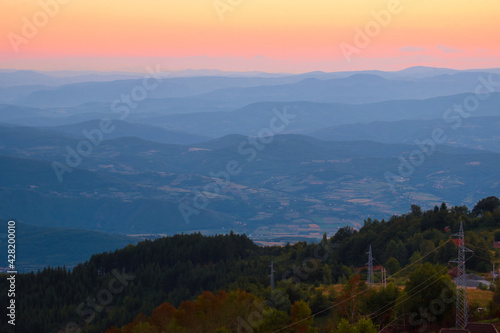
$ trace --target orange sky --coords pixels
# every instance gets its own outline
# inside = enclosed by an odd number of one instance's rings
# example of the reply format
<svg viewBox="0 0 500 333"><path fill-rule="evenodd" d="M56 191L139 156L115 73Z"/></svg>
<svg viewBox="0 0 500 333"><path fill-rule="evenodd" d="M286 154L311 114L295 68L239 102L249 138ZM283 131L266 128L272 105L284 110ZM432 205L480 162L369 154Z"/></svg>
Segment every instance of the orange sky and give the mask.
<svg viewBox="0 0 500 333"><path fill-rule="evenodd" d="M145 66L159 64L165 70L212 68L227 70L259 70L273 72L302 72L316 70L330 71L368 69L394 70L417 65L460 68L500 67L500 0L260 0L40 0L0 0L1 19L0 24L0 68L50 70L69 69L114 70L142 70ZM357 31L363 31L372 27L367 45L355 44ZM378 24L372 13L386 13L387 24ZM341 45L352 47L348 59L342 52ZM215 8L216 3L226 10Z"/></svg>

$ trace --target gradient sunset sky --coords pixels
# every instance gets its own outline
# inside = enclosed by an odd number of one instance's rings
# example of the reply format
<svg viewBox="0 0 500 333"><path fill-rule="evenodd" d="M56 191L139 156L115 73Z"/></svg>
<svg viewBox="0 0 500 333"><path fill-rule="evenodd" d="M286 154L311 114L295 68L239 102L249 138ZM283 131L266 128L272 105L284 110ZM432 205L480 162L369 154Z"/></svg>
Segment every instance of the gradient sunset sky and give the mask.
<svg viewBox="0 0 500 333"><path fill-rule="evenodd" d="M462 69L500 67L500 0L240 0L60 0L61 4L53 0L30 1L26 0L0 0L1 21L0 26L0 68L10 69L61 70L143 71L146 66L159 65L164 70L203 69L201 68L241 71L294 72L359 70L365 69L396 70L416 65ZM348 62L341 49L341 45L355 46L356 29L363 30L368 26L375 29L377 24L380 31L372 30L369 44L358 48ZM376 23L373 13L389 8L398 8L397 13L390 15L390 22L384 26ZM52 16L45 14L40 3L48 3ZM31 24L39 24L35 32L25 27Z"/></svg>

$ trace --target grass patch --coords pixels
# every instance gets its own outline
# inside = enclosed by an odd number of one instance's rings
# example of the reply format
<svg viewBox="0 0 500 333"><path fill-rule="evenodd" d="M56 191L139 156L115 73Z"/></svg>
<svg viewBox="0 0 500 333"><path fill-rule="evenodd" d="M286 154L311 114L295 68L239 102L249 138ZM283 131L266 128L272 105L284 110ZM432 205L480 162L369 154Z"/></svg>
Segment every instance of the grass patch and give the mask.
<svg viewBox="0 0 500 333"><path fill-rule="evenodd" d="M467 289L467 298L469 302L476 302L482 307L486 307L488 304L493 298L494 293L492 291L488 291L477 289Z"/></svg>

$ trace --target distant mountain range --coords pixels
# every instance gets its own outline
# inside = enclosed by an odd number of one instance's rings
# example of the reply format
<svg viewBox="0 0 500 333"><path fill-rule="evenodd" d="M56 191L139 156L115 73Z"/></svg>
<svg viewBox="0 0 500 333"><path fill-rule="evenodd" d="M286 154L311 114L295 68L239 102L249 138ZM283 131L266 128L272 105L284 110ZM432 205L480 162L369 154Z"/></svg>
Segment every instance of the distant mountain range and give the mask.
<svg viewBox="0 0 500 333"><path fill-rule="evenodd" d="M409 202L428 207L444 202L469 205L499 189L500 177L497 171L500 155L471 149L440 146L410 175L398 176L399 157L410 160L410 153L420 148L410 145L377 143L370 141L323 141L300 135L277 135L264 143L245 136L233 135L202 143L186 145L170 145L129 137L105 140L68 173L64 173L60 184L51 163L55 161L64 165L68 147L75 149L82 140L50 130L9 127L1 127L0 132L1 143L0 152L1 171L0 208L4 215L26 223L50 227L60 227L122 233L174 233L200 230L209 233L232 229L246 233L259 240L301 236L317 238L322 233L351 223L355 225L368 216L389 216L408 207ZM225 180L224 173L230 160L241 171ZM198 212L185 221L178 204L183 204ZM397 175L393 189L387 182L386 172Z"/></svg>
<svg viewBox="0 0 500 333"><path fill-rule="evenodd" d="M458 147L468 147L476 149L482 149L500 153L500 117L472 117L464 120L459 128L453 129L454 122L451 124L442 119L422 120L401 120L393 122L382 122L378 121L364 124L351 124L334 126L318 130L310 133L311 136L319 139L332 141L370 140L385 143L399 143L414 144L416 139L421 141L431 137L433 129L438 128L445 129L449 139L446 144Z"/></svg>
<svg viewBox="0 0 500 333"><path fill-rule="evenodd" d="M259 241L281 241L320 238L323 232L331 234L345 225L359 227L368 216L389 217L415 204L428 208L441 204L473 206L479 199L498 194L500 182L500 112L500 69L460 70L416 67L395 72L369 71L327 73L279 74L254 72L244 73L201 70L159 74L158 85L149 90L144 87L143 74L131 73L0 71L0 212L0 217L44 228L58 228L122 234L201 232L211 234L235 230ZM82 235L99 244L106 238L100 234ZM131 240L118 237L110 246ZM444 139L433 143L437 130ZM51 257L50 249L39 257ZM89 248L82 247L79 251L87 255ZM67 257L59 257L60 261L74 262ZM40 239L32 238L33 244L42 244Z"/></svg>
<svg viewBox="0 0 500 333"><path fill-rule="evenodd" d="M204 77L162 78L158 86L147 92L149 98L193 98L204 102L217 101L226 104L230 103L234 108L262 101L276 101L283 102L302 101L355 104L408 99L425 99L442 96L473 92L477 86L479 77L492 77L492 82L500 82L500 75L483 72L461 72L452 74L446 74L429 77L417 78L399 77L390 79L374 74L355 74L348 77L327 79L320 75L321 79L305 75L299 76L285 76L276 78L258 77ZM46 108L53 107L71 107L93 102L111 103L123 94L130 93L136 87L141 87L144 81L140 79L117 80L104 82L83 82L45 88L34 89L33 85L39 85L40 80L31 80L28 87L10 87L3 92L0 88L0 103L5 103ZM16 73L0 73L0 79L6 75L12 75Z"/></svg>
<svg viewBox="0 0 500 333"><path fill-rule="evenodd" d="M254 103L230 112L228 108L224 107L226 111L210 112L215 106L207 106L206 112L184 113L175 111L195 107L192 100L190 106L178 104L170 99L147 100L144 105L133 110L128 110L126 122L139 123L162 128L171 131L185 133L212 138L232 134L255 135L262 129L268 127L275 111L286 112L292 116L284 131L288 133L308 134L322 129L341 125L377 122L391 122L405 120L429 120L438 119L436 123L444 127L454 126L461 117L460 122L466 125L471 118L478 117L499 116L500 93L496 92L490 94L486 100L480 102L475 112L465 112L472 117L467 119L454 111L448 111L456 105L461 105L472 94L463 94L420 100L405 100L356 105L350 104L303 102L264 102ZM114 113L109 106L100 103L70 108L38 108L9 105L0 105L0 123L6 123L31 126L56 126L69 125L97 119L120 119L120 113ZM166 107L162 109L162 105L171 105ZM130 135L135 135L133 130Z"/></svg>
<svg viewBox="0 0 500 333"><path fill-rule="evenodd" d="M456 104L461 104L470 95L463 94L422 100L412 100L392 101L361 105L333 104L306 102L267 102L255 103L229 113L223 112L166 115L149 117L139 114L130 115L130 121L139 122L163 127L172 130L178 130L213 137L232 134L256 135L261 129L269 127L269 122L273 118L275 109L284 112L285 108L289 114L293 116L284 130L288 133L299 133L306 134L327 127L349 124L368 123L377 121L390 122L402 120L443 119L445 112ZM482 102L472 116L499 116L498 107L500 103L500 93L493 93L488 100ZM456 124L451 118L461 116L454 113L448 116L446 128ZM463 123L467 123L467 119L463 119Z"/></svg>
<svg viewBox="0 0 500 333"><path fill-rule="evenodd" d="M113 120L114 131L106 134L106 139L111 139L125 137L137 137L142 139L161 143L176 144L191 144L206 141L210 139L209 137L199 135L173 131L154 126L141 124L134 124L118 120ZM85 139L84 130L89 131L99 128L99 120L92 120L75 124L59 126L47 127L47 129L63 133L76 138Z"/></svg>
<svg viewBox="0 0 500 333"><path fill-rule="evenodd" d="M88 82L111 81L115 80L139 78L144 75L138 74L107 73L89 72L40 72L28 70L19 70L17 71L0 71L0 87L9 87L29 85L54 86L83 82Z"/></svg>

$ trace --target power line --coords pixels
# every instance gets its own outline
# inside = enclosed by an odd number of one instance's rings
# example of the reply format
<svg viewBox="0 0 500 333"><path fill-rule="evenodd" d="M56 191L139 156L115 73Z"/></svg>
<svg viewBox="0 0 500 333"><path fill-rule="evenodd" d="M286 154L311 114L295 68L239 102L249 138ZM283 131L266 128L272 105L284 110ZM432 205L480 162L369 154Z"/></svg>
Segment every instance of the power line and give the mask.
<svg viewBox="0 0 500 333"><path fill-rule="evenodd" d="M339 305L367 292L370 289L366 289L362 291L351 296L346 299L332 305L309 316L291 324L274 331L272 333L280 332L281 331L294 326L304 321L314 317L331 309ZM389 276L390 277L396 276L398 274L414 265L442 247L452 240L450 239L445 242L437 247L433 250L427 254L418 259L412 263L401 269L397 272Z"/></svg>
<svg viewBox="0 0 500 333"><path fill-rule="evenodd" d="M415 293L409 297L406 295L407 297L402 296L391 302L387 304L390 304L398 301L398 299L403 298L403 300L395 305L391 306L379 314L378 314L372 318L376 318L386 312L395 308L399 305L405 302L411 298L432 285L440 280L441 279L436 279L436 280L424 288L420 289L417 293ZM412 291L416 288L420 286L429 280L430 278L428 279L411 290ZM439 274L439 272L434 274L431 278ZM473 257L469 257L466 261L470 260ZM377 311L381 310L379 309L373 313L374 315ZM443 275L440 277L444 277L447 275ZM382 308L387 307L387 305ZM372 314L368 315L371 316Z"/></svg>
<svg viewBox="0 0 500 333"><path fill-rule="evenodd" d="M380 333L385 329L391 326L392 324L393 323L405 315L403 314L402 314L396 318L389 323L380 330L379 333Z"/></svg>
<svg viewBox="0 0 500 333"><path fill-rule="evenodd" d="M409 291L408 291L406 295L402 295L394 300L390 302L381 308L370 314L368 316L372 318L373 319L378 317L384 313L394 308L398 305L404 302L430 286L440 280L440 278L446 276L441 274L444 274L440 271L437 272L418 285L413 288ZM412 294L411 293L416 289L423 285L436 276L436 275L440 275L442 276L441 277L425 287L417 291L416 293ZM383 311L378 314L376 313L382 310L387 307L389 307L387 309ZM402 302L398 303L397 302L401 299L403 299ZM392 303L397 303L392 306L390 304ZM447 266L445 269L448 270Z"/></svg>
<svg viewBox="0 0 500 333"><path fill-rule="evenodd" d="M331 309L341 304L367 292L369 289L364 290L355 294L348 298L330 306L296 322L272 332L273 333L279 332L283 330L294 326L304 321L314 317ZM397 275L415 265L451 241L451 239L449 239L425 255L416 260L412 263L401 269L388 277L391 278ZM375 318L388 311L392 309L398 305L406 301L415 295L407 297L402 301L398 303L372 318ZM474 256L488 261L492 261L489 259L483 258L476 255L474 255L463 261L464 264ZM421 289L420 291L424 290L428 287L440 280L438 279L426 287ZM395 302L399 299L397 299L389 303L390 304ZM381 310L379 308L375 313ZM479 247L474 245L473 245L473 247ZM427 282L430 278L426 280ZM432 275L435 276L436 274ZM387 305L382 308L386 307ZM371 244L370 247L371 250Z"/></svg>
<svg viewBox="0 0 500 333"><path fill-rule="evenodd" d="M494 253L495 251L494 250L490 248L486 248L478 245L475 245L470 243L467 245L475 248L476 248L485 250L491 253L492 252Z"/></svg>
<svg viewBox="0 0 500 333"><path fill-rule="evenodd" d="M444 246L449 242L452 240L450 239L448 239L448 240L437 247L433 250L423 256L419 258L409 265L401 269L397 272L389 276L389 278L393 277L404 271L409 268L413 265L417 263L433 253L439 249Z"/></svg>

